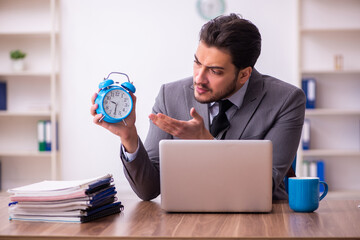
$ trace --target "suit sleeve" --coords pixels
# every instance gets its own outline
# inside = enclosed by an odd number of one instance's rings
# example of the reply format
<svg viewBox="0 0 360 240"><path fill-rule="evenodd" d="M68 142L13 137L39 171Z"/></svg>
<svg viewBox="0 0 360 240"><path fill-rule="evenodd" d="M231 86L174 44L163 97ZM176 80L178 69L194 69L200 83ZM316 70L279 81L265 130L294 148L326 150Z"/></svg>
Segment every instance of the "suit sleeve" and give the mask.
<svg viewBox="0 0 360 240"><path fill-rule="evenodd" d="M280 111L272 126L264 138L271 140L273 144L273 194L274 199L287 199L287 194L283 185L284 184L283 180L295 157L298 149L305 113L305 103L306 99L302 89L297 88L290 92L280 109Z"/></svg>
<svg viewBox="0 0 360 240"><path fill-rule="evenodd" d="M124 173L132 188L139 198L146 201L156 198L160 193L160 185L159 162L159 143L161 139L169 139L173 137L159 128L150 121L150 125L148 134L144 144L140 139L139 144L139 150L135 159L130 162L126 161L123 151L120 156L124 166ZM167 114L164 102L165 87L162 86L154 104L152 112L155 113L162 113Z"/></svg>

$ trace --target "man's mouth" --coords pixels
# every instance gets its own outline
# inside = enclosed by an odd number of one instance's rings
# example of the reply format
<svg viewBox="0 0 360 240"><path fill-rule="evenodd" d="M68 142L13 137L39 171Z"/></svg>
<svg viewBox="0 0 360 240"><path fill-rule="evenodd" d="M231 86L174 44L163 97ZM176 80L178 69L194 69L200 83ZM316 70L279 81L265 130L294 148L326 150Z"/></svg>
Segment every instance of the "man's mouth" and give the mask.
<svg viewBox="0 0 360 240"><path fill-rule="evenodd" d="M194 87L197 93L199 94L203 94L210 91L210 89L204 86L196 84L194 84Z"/></svg>

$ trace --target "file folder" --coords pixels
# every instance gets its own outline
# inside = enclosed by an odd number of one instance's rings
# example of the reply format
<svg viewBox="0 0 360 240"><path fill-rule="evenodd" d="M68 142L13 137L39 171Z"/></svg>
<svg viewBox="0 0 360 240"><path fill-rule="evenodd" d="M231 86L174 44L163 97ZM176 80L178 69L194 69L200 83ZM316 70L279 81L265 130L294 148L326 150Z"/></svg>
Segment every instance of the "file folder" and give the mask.
<svg viewBox="0 0 360 240"><path fill-rule="evenodd" d="M7 110L7 93L6 82L0 82L0 110Z"/></svg>
<svg viewBox="0 0 360 240"><path fill-rule="evenodd" d="M45 151L51 151L51 141L52 143L51 138L52 137L51 130L51 121L47 120L49 121L45 121Z"/></svg>
<svg viewBox="0 0 360 240"><path fill-rule="evenodd" d="M46 139L45 132L46 130L45 125L45 121L41 120L39 121L38 122L38 127L37 125L38 135L38 150L42 152L42 151L46 151L46 146L45 137Z"/></svg>
<svg viewBox="0 0 360 240"><path fill-rule="evenodd" d="M303 127L302 132L302 146L303 150L309 150L310 148L310 120L305 118Z"/></svg>
<svg viewBox="0 0 360 240"><path fill-rule="evenodd" d="M319 177L320 181L325 181L325 165L323 161L319 160L318 162L317 160L317 176ZM320 184L320 192L324 192L324 188L323 184Z"/></svg>
<svg viewBox="0 0 360 240"><path fill-rule="evenodd" d="M316 80L313 78L303 78L302 81L302 88L306 96L306 108L309 109L314 109L316 106Z"/></svg>

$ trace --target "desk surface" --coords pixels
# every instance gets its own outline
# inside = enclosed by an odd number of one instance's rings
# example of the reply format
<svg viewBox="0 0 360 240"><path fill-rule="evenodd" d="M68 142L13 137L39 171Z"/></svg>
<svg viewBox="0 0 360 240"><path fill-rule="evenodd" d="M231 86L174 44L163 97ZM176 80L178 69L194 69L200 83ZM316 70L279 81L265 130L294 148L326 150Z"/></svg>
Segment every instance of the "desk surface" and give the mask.
<svg viewBox="0 0 360 240"><path fill-rule="evenodd" d="M289 238L293 237L306 238L360 238L360 200L325 200L321 201L319 209L312 213L296 213L291 210L287 202L274 202L272 213L260 214L195 214L191 213L183 214L166 213L160 207L160 199L150 202L144 202L135 198L122 198L125 208L122 213L106 217L96 221L82 224L74 223L46 223L15 221L8 221L8 197L0 196L0 239L22 239L49 239L53 238L60 239L80 238L85 239L107 238L112 239L131 239L158 238L166 239L175 238L179 239L190 238L250 238L254 239L271 238Z"/></svg>

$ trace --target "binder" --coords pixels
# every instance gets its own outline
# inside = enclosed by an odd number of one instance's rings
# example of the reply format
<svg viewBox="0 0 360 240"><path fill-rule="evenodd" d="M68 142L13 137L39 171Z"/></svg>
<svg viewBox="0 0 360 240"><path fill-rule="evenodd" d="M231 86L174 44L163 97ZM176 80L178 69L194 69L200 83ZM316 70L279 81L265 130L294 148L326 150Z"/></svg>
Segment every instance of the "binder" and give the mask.
<svg viewBox="0 0 360 240"><path fill-rule="evenodd" d="M303 173L303 177L309 177L309 163L308 161L304 161L303 164L302 168L303 167L302 171Z"/></svg>
<svg viewBox="0 0 360 240"><path fill-rule="evenodd" d="M317 177L317 162L315 161L311 161L309 165L309 177Z"/></svg>
<svg viewBox="0 0 360 240"><path fill-rule="evenodd" d="M303 177L318 177L320 181L325 181L325 164L323 160L315 160L313 161L304 161L303 164ZM320 185L320 192L322 192L324 191L324 187L321 183Z"/></svg>
<svg viewBox="0 0 360 240"><path fill-rule="evenodd" d="M304 122L302 133L302 146L303 150L309 150L310 148L310 121L309 119L305 119Z"/></svg>
<svg viewBox="0 0 360 240"><path fill-rule="evenodd" d="M314 109L316 106L316 80L313 78L303 78L302 81L302 88L306 96L306 108L309 109Z"/></svg>
<svg viewBox="0 0 360 240"><path fill-rule="evenodd" d="M317 161L317 176L319 177L320 181L325 181L325 165L323 161L322 160L318 160L320 161ZM320 184L320 192L323 192L324 190L324 188L323 184Z"/></svg>
<svg viewBox="0 0 360 240"><path fill-rule="evenodd" d="M46 151L46 146L45 137L46 139L45 133L46 129L45 125L45 121L39 119L37 128L38 132L38 150L42 152L42 151Z"/></svg>
<svg viewBox="0 0 360 240"><path fill-rule="evenodd" d="M7 110L7 93L6 82L0 82L0 110Z"/></svg>
<svg viewBox="0 0 360 240"><path fill-rule="evenodd" d="M116 202L111 204L103 206L98 209L88 212L86 216L84 216L80 217L80 222L83 223L91 221L107 216L114 214L119 213L122 211L123 211L124 207L121 203L122 202Z"/></svg>
<svg viewBox="0 0 360 240"><path fill-rule="evenodd" d="M52 134L51 133L51 121L47 120L49 121L45 121L45 151L51 151L51 141L52 143L51 138Z"/></svg>

